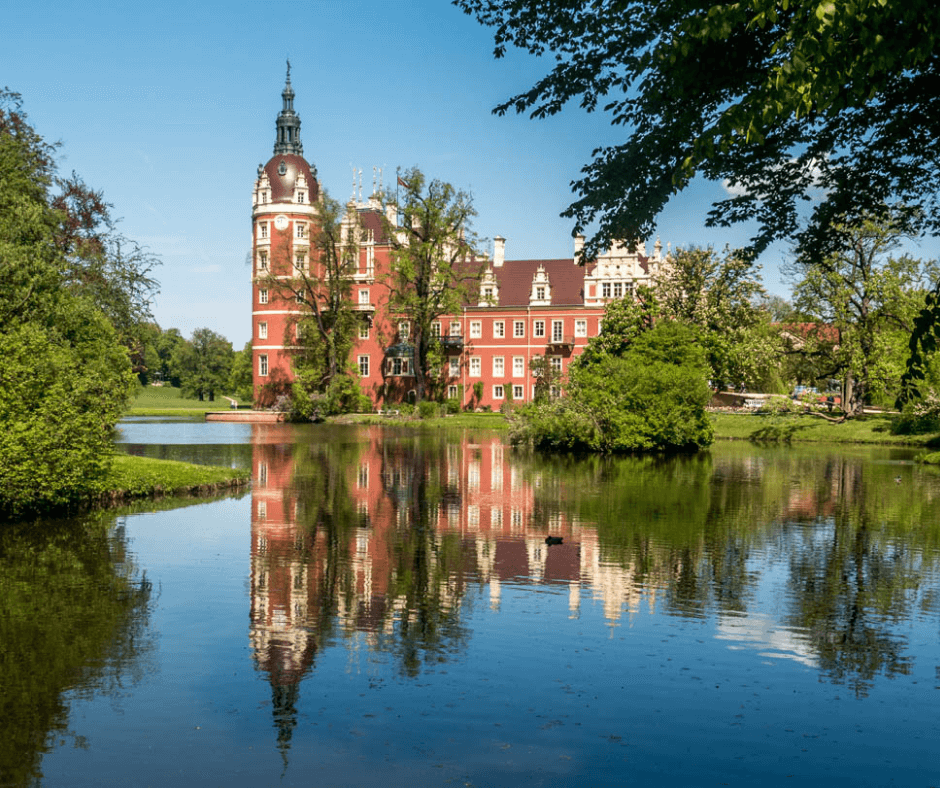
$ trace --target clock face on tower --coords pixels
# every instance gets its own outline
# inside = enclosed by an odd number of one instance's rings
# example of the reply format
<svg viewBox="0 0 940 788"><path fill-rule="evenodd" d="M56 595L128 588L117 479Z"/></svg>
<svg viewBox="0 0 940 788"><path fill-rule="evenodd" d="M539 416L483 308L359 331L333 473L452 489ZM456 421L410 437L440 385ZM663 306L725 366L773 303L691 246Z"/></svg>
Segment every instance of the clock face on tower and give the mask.
<svg viewBox="0 0 940 788"><path fill-rule="evenodd" d="M274 225L276 229L282 231L286 229L288 225L288 218L284 215L278 215L274 221Z"/></svg>

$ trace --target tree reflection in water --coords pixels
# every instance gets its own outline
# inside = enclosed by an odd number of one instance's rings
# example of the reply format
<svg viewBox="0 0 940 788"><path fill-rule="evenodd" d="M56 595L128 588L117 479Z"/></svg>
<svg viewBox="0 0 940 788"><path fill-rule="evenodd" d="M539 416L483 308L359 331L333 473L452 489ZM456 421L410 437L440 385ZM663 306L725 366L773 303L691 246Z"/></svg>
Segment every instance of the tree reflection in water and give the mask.
<svg viewBox="0 0 940 788"><path fill-rule="evenodd" d="M116 689L137 682L147 668L146 656L153 646L148 628L152 589L145 576L139 578L128 553L122 524L111 515L66 522L43 521L29 524L5 525L0 530L0 731L0 785L26 785L41 780L41 759L60 739L71 738L77 747L84 747L84 738L69 731L67 694L83 697L114 695Z"/></svg>
<svg viewBox="0 0 940 788"><path fill-rule="evenodd" d="M545 457L512 451L493 433L399 433L378 428L314 431L316 443L283 441L285 433L258 431L253 446L251 641L256 661L271 681L279 744L285 757L297 716L298 687L320 651L341 638L393 656L403 677L416 677L423 668L462 653L471 637L461 615L477 598L488 594L491 609L499 611L502 585L508 582L564 584L568 587L570 616L579 616L583 591L602 602L605 616L613 624L644 609L691 619L717 618L720 636L811 664L832 681L848 683L862 695L877 675L896 676L910 670L905 641L895 625L916 613L918 583L937 573L940 514L936 480L913 468L904 488L894 482L898 466L812 449L762 449L750 446L672 458ZM778 597L770 578L783 567L783 591ZM545 545L547 533L563 537L562 545Z"/></svg>

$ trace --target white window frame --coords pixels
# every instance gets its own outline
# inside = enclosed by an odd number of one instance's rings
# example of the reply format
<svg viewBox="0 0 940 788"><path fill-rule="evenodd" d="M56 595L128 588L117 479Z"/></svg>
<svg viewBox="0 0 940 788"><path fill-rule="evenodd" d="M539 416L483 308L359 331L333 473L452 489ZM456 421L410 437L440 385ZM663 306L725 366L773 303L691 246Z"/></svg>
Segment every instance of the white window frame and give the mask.
<svg viewBox="0 0 940 788"><path fill-rule="evenodd" d="M494 321L493 326L493 334L494 338L505 338L505 321L500 320L498 321Z"/></svg>
<svg viewBox="0 0 940 788"><path fill-rule="evenodd" d="M449 360L449 373L451 377L458 377L460 373L460 359L456 356L452 356Z"/></svg>
<svg viewBox="0 0 940 788"><path fill-rule="evenodd" d="M411 326L410 321L399 321L398 326L398 335L399 341L403 342L409 338L411 333Z"/></svg>
<svg viewBox="0 0 940 788"><path fill-rule="evenodd" d="M259 236L262 240L268 238L268 222L259 222Z"/></svg>
<svg viewBox="0 0 940 788"><path fill-rule="evenodd" d="M441 321L433 321L431 324L431 336L437 338L441 337Z"/></svg>
<svg viewBox="0 0 940 788"><path fill-rule="evenodd" d="M268 304L268 289L259 289L259 304Z"/></svg>
<svg viewBox="0 0 940 788"><path fill-rule="evenodd" d="M513 384L513 397L514 401L524 401L525 397L524 390L524 386L519 384Z"/></svg>
<svg viewBox="0 0 940 788"><path fill-rule="evenodd" d="M259 322L258 327L258 335L259 339L268 339L268 326L267 322Z"/></svg>
<svg viewBox="0 0 940 788"><path fill-rule="evenodd" d="M366 323L360 323L359 329L358 336L360 340L365 340L369 339L370 333L370 326Z"/></svg>
<svg viewBox="0 0 940 788"><path fill-rule="evenodd" d="M504 390L504 386L501 384L493 384L493 400L501 400L505 398Z"/></svg>
<svg viewBox="0 0 940 788"><path fill-rule="evenodd" d="M448 385L448 398L457 398L459 394L459 389L457 385Z"/></svg>
<svg viewBox="0 0 940 788"><path fill-rule="evenodd" d="M295 273L301 273L304 271L306 260L306 256L303 252L299 252L295 254L294 267Z"/></svg>
<svg viewBox="0 0 940 788"><path fill-rule="evenodd" d="M513 323L513 334L514 338L525 338L525 320L514 320Z"/></svg>
<svg viewBox="0 0 940 788"><path fill-rule="evenodd" d="M295 222L295 237L298 239L306 239L306 223L302 222Z"/></svg>
<svg viewBox="0 0 940 788"><path fill-rule="evenodd" d="M546 320L533 320L533 338L545 338L546 324Z"/></svg>
<svg viewBox="0 0 940 788"><path fill-rule="evenodd" d="M259 251L258 256L258 267L260 271L268 271L268 256L266 251Z"/></svg>
<svg viewBox="0 0 940 788"><path fill-rule="evenodd" d="M505 375L505 360L503 356L494 356L492 360L493 366L493 377L501 377Z"/></svg>
<svg viewBox="0 0 940 788"><path fill-rule="evenodd" d="M575 337L587 337L587 319L575 319Z"/></svg>
<svg viewBox="0 0 940 788"><path fill-rule="evenodd" d="M474 356L469 359L469 377L482 377L482 366L481 357L477 356Z"/></svg>
<svg viewBox="0 0 940 788"><path fill-rule="evenodd" d="M471 320L469 328L470 338L482 338L482 321L476 320Z"/></svg>
<svg viewBox="0 0 940 788"><path fill-rule="evenodd" d="M564 320L552 320L552 340L555 342L562 342L564 338Z"/></svg>
<svg viewBox="0 0 940 788"><path fill-rule="evenodd" d="M561 373L562 371L562 358L559 356L549 356L550 369L554 372Z"/></svg>
<svg viewBox="0 0 940 788"><path fill-rule="evenodd" d="M360 289L358 292L358 301L359 305L370 305L370 291L367 289Z"/></svg>
<svg viewBox="0 0 940 788"><path fill-rule="evenodd" d="M601 298L611 298L611 282L603 282L601 285L601 294L602 292Z"/></svg>
<svg viewBox="0 0 940 788"><path fill-rule="evenodd" d="M452 337L458 337L462 336L462 332L461 325L459 321L451 321L449 329L449 335Z"/></svg>
<svg viewBox="0 0 940 788"><path fill-rule="evenodd" d="M370 357L367 353L362 355L358 355L357 361L360 377L368 377L370 373Z"/></svg>
<svg viewBox="0 0 940 788"><path fill-rule="evenodd" d="M262 354L258 356L259 368L259 377L265 377L269 375L269 363L267 354Z"/></svg>
<svg viewBox="0 0 940 788"><path fill-rule="evenodd" d="M525 377L525 358L521 356L513 356L513 364L512 377Z"/></svg>

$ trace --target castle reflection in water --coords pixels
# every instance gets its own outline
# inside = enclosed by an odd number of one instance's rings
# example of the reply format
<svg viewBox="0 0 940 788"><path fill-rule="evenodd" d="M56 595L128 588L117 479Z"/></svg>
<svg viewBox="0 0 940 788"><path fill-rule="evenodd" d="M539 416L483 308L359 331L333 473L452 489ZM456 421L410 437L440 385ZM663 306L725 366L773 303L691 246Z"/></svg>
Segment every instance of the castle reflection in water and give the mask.
<svg viewBox="0 0 940 788"><path fill-rule="evenodd" d="M499 609L503 583L567 584L570 616L578 616L584 591L602 602L608 622L617 622L624 610L636 612L642 597L652 606L656 588L637 586L631 566L602 562L595 527L582 527L577 517L536 504L542 476L525 472L521 461L492 433L458 442L409 437L395 442L380 428L363 429L356 444L299 445L285 440L284 426L255 425L253 435L251 575L251 645L257 661L276 683L295 682L309 669L317 651L333 636L361 633L367 643L376 648L401 625L425 612L430 600L442 614L457 613L470 585L482 590L493 610ZM562 544L546 545L548 534L562 538Z"/></svg>

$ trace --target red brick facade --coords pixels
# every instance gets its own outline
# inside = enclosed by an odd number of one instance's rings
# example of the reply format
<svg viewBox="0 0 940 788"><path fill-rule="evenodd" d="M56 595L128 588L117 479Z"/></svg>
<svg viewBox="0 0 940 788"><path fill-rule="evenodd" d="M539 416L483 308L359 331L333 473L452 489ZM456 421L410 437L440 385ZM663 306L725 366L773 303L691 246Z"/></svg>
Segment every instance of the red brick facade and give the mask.
<svg viewBox="0 0 940 788"><path fill-rule="evenodd" d="M493 253L480 284L480 298L457 314L442 317L437 327L445 347L445 396L459 398L461 406L498 408L506 401L524 402L533 399L535 381L529 367L532 358L544 355L562 376L592 336L599 334L605 303L631 294L635 285L647 282L663 258L659 242L649 257L641 243L635 253L619 246L585 267L575 262L582 238L576 238L573 255L562 259L505 261L505 240L497 236ZM310 242L316 236L319 187L315 172L299 152L279 152L259 168L253 196L253 254L252 335L255 399L261 400L265 385L293 379L289 347L302 307L292 298L282 299L264 282L272 275L290 278L293 266L317 266ZM355 308L362 313L361 331L349 362L359 374L362 388L377 407L392 406L414 396L413 358L388 354L389 348L408 343L408 327L387 309L387 290L381 279L389 268L391 248L384 236L380 203L374 200L348 203L345 225L359 227L359 265L351 295ZM293 93L288 82L285 92L285 109L278 118L279 145L283 151L281 127L285 113L299 134L299 120L292 112ZM475 396L474 384L482 383L482 396ZM300 151L299 139L291 150Z"/></svg>

